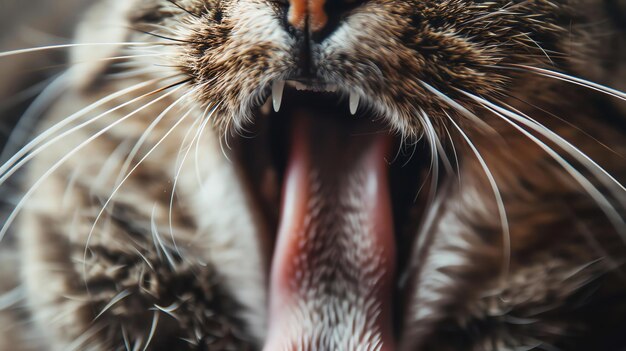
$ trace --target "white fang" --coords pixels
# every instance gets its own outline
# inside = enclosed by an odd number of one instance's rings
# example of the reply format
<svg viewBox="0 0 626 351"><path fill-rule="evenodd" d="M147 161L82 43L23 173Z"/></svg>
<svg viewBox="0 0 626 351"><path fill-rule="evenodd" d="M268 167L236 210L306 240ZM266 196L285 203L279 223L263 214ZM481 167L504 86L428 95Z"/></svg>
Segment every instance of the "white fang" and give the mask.
<svg viewBox="0 0 626 351"><path fill-rule="evenodd" d="M285 83L286 82L282 80L278 80L273 83L272 88L272 98L274 111L277 112L279 111L281 106L283 94Z"/></svg>
<svg viewBox="0 0 626 351"><path fill-rule="evenodd" d="M349 102L350 108L350 113L353 115L355 115L358 108L359 107L360 97L355 91L351 91L350 96Z"/></svg>

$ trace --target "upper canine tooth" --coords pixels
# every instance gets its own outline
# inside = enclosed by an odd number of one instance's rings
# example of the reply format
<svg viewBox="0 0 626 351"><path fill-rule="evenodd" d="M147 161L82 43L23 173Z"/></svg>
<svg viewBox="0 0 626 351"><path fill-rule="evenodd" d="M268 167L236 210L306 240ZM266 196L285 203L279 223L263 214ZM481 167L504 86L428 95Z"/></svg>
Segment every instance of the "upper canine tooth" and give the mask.
<svg viewBox="0 0 626 351"><path fill-rule="evenodd" d="M359 107L360 97L355 91L351 91L350 96L349 102L350 108L350 113L353 115L355 115L358 108Z"/></svg>
<svg viewBox="0 0 626 351"><path fill-rule="evenodd" d="M273 82L272 89L272 98L274 111L277 112L279 111L281 106L284 88L285 86L285 81L281 80L278 80Z"/></svg>

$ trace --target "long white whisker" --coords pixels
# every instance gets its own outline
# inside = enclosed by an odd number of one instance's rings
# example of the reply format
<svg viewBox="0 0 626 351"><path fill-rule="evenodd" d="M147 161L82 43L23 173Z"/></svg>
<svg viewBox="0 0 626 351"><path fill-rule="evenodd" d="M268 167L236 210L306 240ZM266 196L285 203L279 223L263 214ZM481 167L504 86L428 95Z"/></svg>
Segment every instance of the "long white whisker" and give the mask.
<svg viewBox="0 0 626 351"><path fill-rule="evenodd" d="M105 43L82 43L66 44L52 45L40 47L35 47L15 50L3 52L0 52L0 58L6 57L14 55L18 55L48 50L60 49L77 47L92 46L145 46L168 45L178 45L173 43L135 42L109 42Z"/></svg>
<svg viewBox="0 0 626 351"><path fill-rule="evenodd" d="M131 351L131 348L127 330L126 329L123 324L121 326L122 336L125 348L126 351Z"/></svg>
<svg viewBox="0 0 626 351"><path fill-rule="evenodd" d="M503 199L496 181L485 161L478 150L467 135L453 119L451 116L444 111L447 117L470 147L480 164L487 177L495 197L498 209L500 220L500 224L503 231L503 250L504 254L503 263L504 263L503 270L504 277L507 276L510 268L511 248L510 229Z"/></svg>
<svg viewBox="0 0 626 351"><path fill-rule="evenodd" d="M184 86L179 86L173 90L146 104L133 111L127 115L115 121L99 131L81 143L76 147L65 155L44 173L29 189L24 195L8 217L0 230L0 242L1 242L10 226L28 199L43 182L66 161L91 142L114 127L126 120L140 111L150 106L160 100L172 94Z"/></svg>
<svg viewBox="0 0 626 351"><path fill-rule="evenodd" d="M127 66L123 72L108 73L102 78L113 80L119 80L127 78L131 78L147 74L157 73L153 67L145 67L145 65L138 65L136 64L132 66ZM135 69L133 66L140 67Z"/></svg>
<svg viewBox="0 0 626 351"><path fill-rule="evenodd" d="M97 101L66 118L61 121L40 134L21 149L0 167L0 174L4 174L0 179L0 185L4 182L8 176L15 172L10 169L15 169L20 167L31 158L46 148L52 142L49 141L27 156L23 157L28 153L36 146L52 134L56 132L68 124L81 117L85 114L98 107L130 92L141 89L161 80L164 78L160 78L137 84L117 92ZM145 94L139 97L105 112L62 134L61 138L78 129L114 111L146 97L159 92L161 88ZM59 135L52 140L60 140Z"/></svg>
<svg viewBox="0 0 626 351"><path fill-rule="evenodd" d="M473 113L463 106L440 91L428 84L424 82L420 81L423 86L434 94L441 100L446 103L464 116L468 118L478 126L482 129L496 135L498 134L494 129L485 122L479 118Z"/></svg>
<svg viewBox="0 0 626 351"><path fill-rule="evenodd" d="M3 161L9 159L9 155L13 155L15 151L14 145L20 145L26 142L27 136L30 132L27 127L35 124L36 118L42 114L46 108L50 106L64 91L68 82L69 72L65 72L57 77L48 85L44 89L32 102L22 115L13 129L13 131L6 142L4 149L0 155L0 160Z"/></svg>
<svg viewBox="0 0 626 351"><path fill-rule="evenodd" d="M204 121L203 121L199 131L199 135L196 141L195 150L195 168L197 180L201 187L204 187L204 183L202 182L201 175L199 167L199 147L205 128L209 122L210 118L206 117ZM214 110L211 114L219 107L219 103L215 105ZM207 105L207 109L209 108ZM206 112L205 110L205 114L206 116Z"/></svg>
<svg viewBox="0 0 626 351"><path fill-rule="evenodd" d="M98 319L111 308L116 304L122 300L132 294L130 292L127 288L114 296L111 300L93 319L93 321L94 321Z"/></svg>
<svg viewBox="0 0 626 351"><path fill-rule="evenodd" d="M534 104L531 103L516 96L510 95L509 96L519 101L540 111L556 119L583 134L607 150L623 159L626 157L586 131L581 128L570 121ZM510 107L509 104L505 106ZM520 111L516 109L516 111Z"/></svg>
<svg viewBox="0 0 626 351"><path fill-rule="evenodd" d="M188 156L192 146L198 137L200 130L198 130L195 135L191 142L187 148L175 174L172 189L170 196L169 208L168 215L168 219L170 235L174 246L178 253L180 254L175 239L173 227L173 208L175 193L181 171ZM210 115L206 117L206 113L210 107L210 104L205 110L205 118L209 119ZM202 119L197 120L201 121ZM182 149L182 143L181 146Z"/></svg>
<svg viewBox="0 0 626 351"><path fill-rule="evenodd" d="M127 172L125 176L121 179L116 180L116 186L96 216L87 237L84 254L84 259L86 259L90 240L93 235L96 226L109 204L126 181L133 173L170 134L175 130L177 126L181 124L194 109L191 109L181 117L179 119L153 146L135 165L131 170ZM177 104L192 93L199 89L198 87L182 96L165 109L151 124L151 129ZM141 144L136 143L134 148L129 155L134 157L139 147L144 141L148 134L144 132L140 138ZM125 163L120 174L124 174L125 170L129 164L131 157L127 157Z"/></svg>
<svg viewBox="0 0 626 351"><path fill-rule="evenodd" d="M159 320L159 313L161 313L157 310L154 311L153 319L150 331L148 337L144 346L143 351L147 350L154 336Z"/></svg>
<svg viewBox="0 0 626 351"><path fill-rule="evenodd" d="M459 185L461 184L461 174L460 170L459 159L455 145L452 137L449 130L445 124L443 124L444 130L445 130L449 140L450 140L451 145L455 159L455 163L457 176L458 177Z"/></svg>
<svg viewBox="0 0 626 351"><path fill-rule="evenodd" d="M68 61L64 63L38 67L34 69L29 69L20 72L23 73L38 72L40 71L63 67L64 68L70 68L73 66L77 66L99 62L114 62L110 64L119 67L124 67L123 63L127 67L134 65L136 66L140 64L139 62L124 61L126 60L149 57L173 57L173 54L169 53L148 53L146 54L139 54L129 55L113 56L89 60L82 60L80 61L76 60Z"/></svg>
<svg viewBox="0 0 626 351"><path fill-rule="evenodd" d="M626 187L625 187L607 171L590 157L568 141L531 117L508 105L503 104L512 111L516 112L520 116L524 117L528 120L524 120L524 118L516 119L521 123L541 134L556 144L582 164L590 171L596 175L597 179L601 181L608 188L615 186L625 195L626 195ZM626 209L626 196L620 196L616 198Z"/></svg>
<svg viewBox="0 0 626 351"><path fill-rule="evenodd" d="M86 349L85 346L88 341L95 336L106 327L106 324L100 323L102 324L97 324L93 325L77 338L73 340L71 344L67 345L67 350L70 351L78 350L82 350Z"/></svg>
<svg viewBox="0 0 626 351"><path fill-rule="evenodd" d="M229 149L227 137L228 139L228 132L230 128L230 123L231 125L230 118L226 123L226 125L224 129L224 134L223 138L220 138L220 148L222 152L223 155L228 162L232 162L231 161L224 147L225 143L228 149Z"/></svg>
<svg viewBox="0 0 626 351"><path fill-rule="evenodd" d="M439 166L438 139L437 134L429 118L424 111L420 109L420 113L421 119L425 128L425 136L430 148L431 158L430 162L431 162L432 177L433 181L431 184L428 200L428 203L432 203L435 198L439 180Z"/></svg>
<svg viewBox="0 0 626 351"><path fill-rule="evenodd" d="M626 188L607 171L586 154L559 135L532 118L513 108L506 105L512 110L508 110L480 97L467 93L468 96L484 105L484 104L501 113L528 127L552 141L564 150L582 164L590 171L595 174L598 179L608 187L617 186L625 196L626 194ZM616 198L626 209L626 199L624 195Z"/></svg>
<svg viewBox="0 0 626 351"><path fill-rule="evenodd" d="M89 196L92 198L98 197L95 191L97 189L102 189L105 185L107 181L112 175L112 173L115 169L117 164L128 155L128 151L132 140L126 139L119 143L117 147L113 150L107 158L102 164L98 173L90 183L90 191Z"/></svg>
<svg viewBox="0 0 626 351"><path fill-rule="evenodd" d="M598 91L617 98L626 101L626 93L588 80L563 73L551 70L531 66L515 64L510 64L510 66L524 69L546 77L554 78L560 80L578 85ZM506 66L501 68L507 68Z"/></svg>
<svg viewBox="0 0 626 351"><path fill-rule="evenodd" d="M529 35L525 33L522 34L522 35L532 42L536 47L540 49L545 56L550 62L553 66L555 65L554 61L552 59L548 54L546 50L535 40Z"/></svg>
<svg viewBox="0 0 626 351"><path fill-rule="evenodd" d="M424 110L420 108L421 115L423 116L425 121L427 124L431 134L432 134L431 138L434 142L440 156L439 158L441 158L447 171L451 173L455 173L454 172L452 165L447 155L439 137L428 115Z"/></svg>
<svg viewBox="0 0 626 351"><path fill-rule="evenodd" d="M170 111L182 101L192 93L190 91L179 98L162 111L148 126L144 131L140 137L135 143L133 147L128 154L121 168L117 179L114 184L116 186L120 184L124 175L130 166L130 164L137 154L151 133L158 124L165 116ZM197 89L192 90L197 92Z"/></svg>
<svg viewBox="0 0 626 351"><path fill-rule="evenodd" d="M605 214L615 228L619 233L626 244L626 226L624 220L616 209L598 189L582 174L565 160L556 152L536 137L515 123L503 114L496 110L485 104L484 107L502 119L522 133L551 156L554 160L558 162L573 179L580 184L583 189L591 196ZM506 115L514 115L509 110Z"/></svg>
<svg viewBox="0 0 626 351"><path fill-rule="evenodd" d="M156 215L157 203L153 207L150 219L152 237L157 254L162 260L160 253L161 251L164 254L170 267L174 270L176 269L176 263L169 250L165 245L158 231L158 227L156 223Z"/></svg>
<svg viewBox="0 0 626 351"><path fill-rule="evenodd" d="M173 202L175 194L176 187L178 180L178 176L180 172L186 159L187 155L198 135L199 131L196 127L199 122L200 124L203 118L198 118L190 125L181 142L175 163L174 169L178 169L178 171L175 171L174 180L172 188L172 192L170 198L168 212L168 223L170 236L174 247L179 256L183 257L179 249L174 235L173 226ZM186 143L189 137L195 128L196 133L189 144ZM186 146L186 151L184 157L182 156L184 147ZM205 109L205 113L208 108Z"/></svg>

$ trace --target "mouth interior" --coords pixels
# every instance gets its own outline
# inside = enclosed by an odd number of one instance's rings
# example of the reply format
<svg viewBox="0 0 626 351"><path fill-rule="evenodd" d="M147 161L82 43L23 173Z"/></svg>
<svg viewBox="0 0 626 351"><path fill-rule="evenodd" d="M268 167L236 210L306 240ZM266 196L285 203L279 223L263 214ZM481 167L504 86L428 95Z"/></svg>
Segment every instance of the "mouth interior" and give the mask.
<svg viewBox="0 0 626 351"><path fill-rule="evenodd" d="M269 332L265 350L298 348L298 339L325 340L324 332L333 334L337 347L342 348L342 330L347 343L357 334L362 336L357 341L363 345L382 344L384 349L393 349L398 317L391 302L398 292L396 267L404 266L408 244L414 239L404 234L413 224L418 181L422 166L417 162L407 162L407 156L397 152L400 142L380 120L376 120L363 108L356 109L354 97L343 97L336 93L320 89L302 90L302 86L288 85L282 96L280 112L268 112L268 104L260 109L255 137L247 140L241 154L253 187L259 195L261 207L275 236L271 240L270 309ZM345 318L362 319L361 331L354 326L355 320L341 320ZM341 313L343 307L355 313Z"/></svg>

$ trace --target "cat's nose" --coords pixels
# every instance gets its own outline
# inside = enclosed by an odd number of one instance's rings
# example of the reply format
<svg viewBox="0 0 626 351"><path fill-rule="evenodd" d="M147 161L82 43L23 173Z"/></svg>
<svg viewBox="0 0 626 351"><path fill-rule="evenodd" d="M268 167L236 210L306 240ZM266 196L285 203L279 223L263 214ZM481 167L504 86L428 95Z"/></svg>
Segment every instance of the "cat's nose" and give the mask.
<svg viewBox="0 0 626 351"><path fill-rule="evenodd" d="M364 0L289 0L288 22L295 28L302 31L307 30L314 34L318 34L322 32L331 30L333 29L328 27L346 11Z"/></svg>

